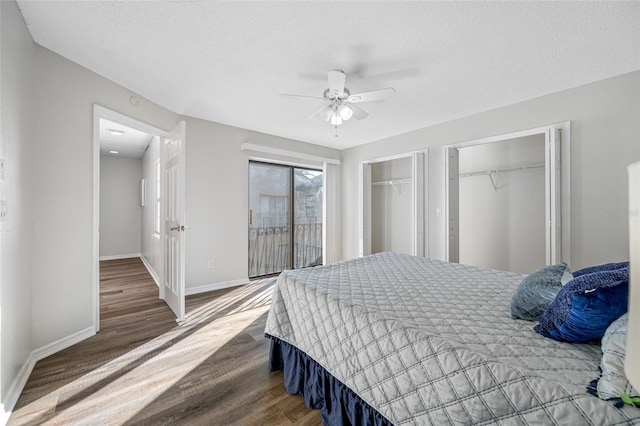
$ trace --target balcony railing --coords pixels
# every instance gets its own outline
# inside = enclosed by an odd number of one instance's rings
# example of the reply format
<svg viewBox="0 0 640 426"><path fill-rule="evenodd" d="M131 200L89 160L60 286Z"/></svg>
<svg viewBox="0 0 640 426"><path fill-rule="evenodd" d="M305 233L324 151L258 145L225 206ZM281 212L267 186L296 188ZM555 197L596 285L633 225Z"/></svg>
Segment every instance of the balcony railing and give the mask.
<svg viewBox="0 0 640 426"><path fill-rule="evenodd" d="M290 246L291 242L290 228L286 226L275 226L259 227L249 227L249 276L253 277L277 273L290 268L291 258ZM308 223L294 225L293 252L293 268L300 268L314 266L322 264L322 222L316 218L304 218Z"/></svg>

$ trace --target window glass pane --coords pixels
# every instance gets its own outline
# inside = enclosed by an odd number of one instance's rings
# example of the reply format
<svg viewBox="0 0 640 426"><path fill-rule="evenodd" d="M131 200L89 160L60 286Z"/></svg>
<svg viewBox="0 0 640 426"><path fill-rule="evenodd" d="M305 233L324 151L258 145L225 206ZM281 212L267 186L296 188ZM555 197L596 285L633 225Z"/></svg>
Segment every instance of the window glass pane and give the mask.
<svg viewBox="0 0 640 426"><path fill-rule="evenodd" d="M322 216L323 194L323 171L295 168L294 175L294 268L299 268L322 265L322 232L323 220Z"/></svg>
<svg viewBox="0 0 640 426"><path fill-rule="evenodd" d="M249 167L249 276L252 277L276 273L290 267L290 231L289 227L290 193L290 167L260 163L250 162Z"/></svg>

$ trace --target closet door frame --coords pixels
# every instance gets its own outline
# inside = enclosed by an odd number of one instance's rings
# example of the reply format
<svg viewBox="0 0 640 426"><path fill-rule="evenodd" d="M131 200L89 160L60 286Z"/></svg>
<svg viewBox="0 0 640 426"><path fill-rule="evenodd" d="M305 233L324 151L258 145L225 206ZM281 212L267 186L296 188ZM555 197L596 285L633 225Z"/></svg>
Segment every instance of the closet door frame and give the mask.
<svg viewBox="0 0 640 426"><path fill-rule="evenodd" d="M428 219L427 215L428 209L427 183L428 169L428 149L408 152L361 161L359 171L360 182L359 205L359 232L359 257L371 254L371 164L405 158L410 158L412 166L412 236L413 240L412 247L412 254L417 256L428 257Z"/></svg>
<svg viewBox="0 0 640 426"><path fill-rule="evenodd" d="M563 262L570 263L571 230L570 157L571 122L567 121L531 129L458 143L444 146L445 218L445 260L452 262L457 262L459 257L458 210L458 180L455 175L458 171L456 151L461 148L504 141L532 135L545 135L545 206L546 264L553 264Z"/></svg>

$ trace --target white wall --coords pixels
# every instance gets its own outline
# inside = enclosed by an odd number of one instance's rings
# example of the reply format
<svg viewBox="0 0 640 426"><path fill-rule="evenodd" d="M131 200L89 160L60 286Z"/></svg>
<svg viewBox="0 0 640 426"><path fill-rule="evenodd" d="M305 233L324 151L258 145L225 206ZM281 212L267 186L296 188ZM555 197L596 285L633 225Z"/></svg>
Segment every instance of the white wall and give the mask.
<svg viewBox="0 0 640 426"><path fill-rule="evenodd" d="M177 115L141 97L137 108L129 100L133 93L114 83L38 45L35 52L35 110L31 112L30 119L35 128L35 139L39 143L31 160L34 172L34 245L32 254L33 282L33 346L37 348L92 326L94 317L93 300L93 204L93 107L95 103L161 129L171 129L179 120Z"/></svg>
<svg viewBox="0 0 640 426"><path fill-rule="evenodd" d="M248 275L248 165L250 157L255 156L264 159L272 158L282 160L287 159L266 154L240 150L241 143L248 143L330 158L340 158L340 151L197 119L186 117L186 178L187 188L186 223L193 228L186 233L186 281L187 289L213 284L246 280ZM210 270L208 263L211 258L216 266ZM299 163L305 162L294 157L287 160Z"/></svg>
<svg viewBox="0 0 640 426"><path fill-rule="evenodd" d="M497 189L495 189L488 175L483 175L460 177L459 185L460 263L501 270L524 273L531 273L546 263L545 212L545 179L544 168L523 170L492 174ZM459 149L459 170L461 174L534 165L545 165L545 136L540 134L511 140L473 146Z"/></svg>
<svg viewBox="0 0 640 426"><path fill-rule="evenodd" d="M376 253L384 251L391 251L413 254L412 221L412 187L411 183L393 185L373 185L371 189L371 253ZM371 164L371 182L378 182L403 179L412 179L412 157L408 157L381 162Z"/></svg>
<svg viewBox="0 0 640 426"><path fill-rule="evenodd" d="M5 201L6 217L0 220L1 231L0 262L0 306L1 314L0 347L1 368L0 373L0 401L3 406L12 405L18 395L8 395L11 385L32 349L31 334L32 327L31 314L31 269L35 262L31 255L32 241L32 199L33 191L31 173L33 169L31 164L34 142L33 103L34 45L15 2L1 1L0 6L0 49L1 59L0 102L1 140L0 155L5 161L4 174L0 176L0 202ZM3 413L0 405L0 424L3 420Z"/></svg>
<svg viewBox="0 0 640 426"><path fill-rule="evenodd" d="M158 186L156 168L156 162L159 161L159 137L154 137L150 143L148 148L144 154L142 160L142 171L146 186L145 195L145 205L142 209L141 248L141 252L142 256L158 279L161 265L162 246L160 240L160 235L155 232L156 197Z"/></svg>
<svg viewBox="0 0 640 426"><path fill-rule="evenodd" d="M186 235L187 288L247 278L247 180L249 152L240 150L241 143L248 142L339 159L338 151L188 117L181 117L141 97L139 105L135 106L128 100L133 94L124 88L40 46L36 46L34 89L37 93L35 114L35 139L42 142L31 160L34 167L35 194L34 211L36 215L33 231L36 238L32 257L39 259L33 266L33 345L39 347L93 325L92 292L92 167L93 103L97 104L161 129L171 130L180 119L186 119L186 224L193 227ZM215 269L209 269L207 261L215 258Z"/></svg>
<svg viewBox="0 0 640 426"><path fill-rule="evenodd" d="M104 154L100 156L100 244L99 249L100 257L119 256L131 255L133 257L139 256L141 252L141 236L142 208L140 204L140 182L142 178L142 160L138 158L122 157Z"/></svg>
<svg viewBox="0 0 640 426"><path fill-rule="evenodd" d="M429 251L431 258L444 259L444 215L437 216L436 210L444 208L444 162L442 146L571 120L571 235L571 267L575 269L601 262L628 259L627 190L626 166L640 158L640 71L616 77L407 133L343 151L343 219L344 257L349 258L358 257L358 227L359 161L366 160L430 147L428 184L429 204Z"/></svg>

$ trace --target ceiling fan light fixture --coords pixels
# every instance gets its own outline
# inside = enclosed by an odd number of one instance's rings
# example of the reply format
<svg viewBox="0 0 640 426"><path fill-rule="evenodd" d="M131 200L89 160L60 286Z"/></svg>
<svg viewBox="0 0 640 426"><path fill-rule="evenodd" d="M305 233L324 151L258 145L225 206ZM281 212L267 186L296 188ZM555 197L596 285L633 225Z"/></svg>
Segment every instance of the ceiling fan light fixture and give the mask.
<svg viewBox="0 0 640 426"><path fill-rule="evenodd" d="M343 120L341 116L336 109L332 115L330 121L331 125L336 126L336 127L342 124L343 122Z"/></svg>
<svg viewBox="0 0 640 426"><path fill-rule="evenodd" d="M340 105L339 109L338 107L338 112L342 120L346 121L350 119L353 115L353 111L352 110L349 106L345 105Z"/></svg>
<svg viewBox="0 0 640 426"><path fill-rule="evenodd" d="M329 122L331 119L333 115L333 110L330 106L326 106L320 111L320 115L323 120Z"/></svg>
<svg viewBox="0 0 640 426"><path fill-rule="evenodd" d="M335 128L337 137L337 128L352 117L357 120L361 120L370 116L367 112L357 106L358 103L384 100L393 97L396 93L395 89L390 87L357 93L352 95L348 88L345 87L346 77L344 71L338 69L327 72L328 84L328 88L323 91L323 97L286 94L280 94L280 97L285 98L312 100L316 102L322 102L323 106L312 113L308 118L319 118L330 123Z"/></svg>

